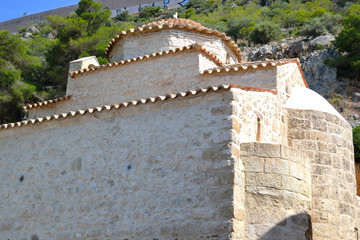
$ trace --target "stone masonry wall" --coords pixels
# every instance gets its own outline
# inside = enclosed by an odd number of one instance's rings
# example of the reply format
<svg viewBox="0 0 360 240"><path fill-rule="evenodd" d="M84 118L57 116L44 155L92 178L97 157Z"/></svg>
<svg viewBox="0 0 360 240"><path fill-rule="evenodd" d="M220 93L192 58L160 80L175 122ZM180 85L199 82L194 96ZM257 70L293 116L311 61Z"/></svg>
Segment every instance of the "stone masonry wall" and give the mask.
<svg viewBox="0 0 360 240"><path fill-rule="evenodd" d="M56 240L89 239L155 239L161 240L176 239L228 239L232 231L234 166L229 146L231 139L231 108L232 94L229 90L210 93L107 111L29 125L0 131L0 239L52 239Z"/></svg>
<svg viewBox="0 0 360 240"><path fill-rule="evenodd" d="M236 134L236 142L240 143L245 142L255 142L257 141L262 142L283 144L287 144L286 133L286 125L282 116L282 111L281 106L278 101L278 96L274 94L265 92L259 92L245 91L235 88L231 90L234 92L233 111L232 119L233 123L233 128Z"/></svg>
<svg viewBox="0 0 360 240"><path fill-rule="evenodd" d="M356 239L355 234L357 205L355 179L354 158L352 140L352 131L350 125L346 122L331 114L309 110L288 110L288 127L289 145L299 149L308 153L312 159L311 163L312 181L312 208L313 240L351 240Z"/></svg>
<svg viewBox="0 0 360 240"><path fill-rule="evenodd" d="M277 67L277 88L279 95L279 96L283 105L291 94L291 91L293 87L297 86L301 86L305 87L305 84L300 71L296 63L291 63L287 64L281 65Z"/></svg>
<svg viewBox="0 0 360 240"><path fill-rule="evenodd" d="M230 51L219 37L209 35L194 33L188 31L176 30L163 30L159 32L148 33L136 35L131 35L126 37L112 50L112 54L110 57L110 62L119 61L152 54L158 52L192 45L198 43L217 56L223 63L227 63L227 52L229 56L228 64L238 62L234 54Z"/></svg>
<svg viewBox="0 0 360 240"><path fill-rule="evenodd" d="M232 83L245 86L249 86L261 88L276 89L276 68L267 68L255 71L250 70L233 73L211 74L203 75L199 74L200 56L207 57L195 50L194 52L189 52L179 53L141 61L129 63L122 66L114 67L104 70L99 70L95 72L82 74L73 79L74 91L71 100L64 101L63 104L55 104L50 108L36 108L28 110L30 118L39 117L87 108L135 100L150 97L183 91L192 90L213 85L228 84Z"/></svg>
<svg viewBox="0 0 360 240"><path fill-rule="evenodd" d="M290 148L283 145L263 143L242 143L240 146L240 160L244 166L245 184L244 204L246 220L245 231L245 239L252 240L260 239L263 240L310 240L311 232L311 219L310 215L311 201L311 187L310 158L300 150ZM234 176L239 176L236 172Z"/></svg>

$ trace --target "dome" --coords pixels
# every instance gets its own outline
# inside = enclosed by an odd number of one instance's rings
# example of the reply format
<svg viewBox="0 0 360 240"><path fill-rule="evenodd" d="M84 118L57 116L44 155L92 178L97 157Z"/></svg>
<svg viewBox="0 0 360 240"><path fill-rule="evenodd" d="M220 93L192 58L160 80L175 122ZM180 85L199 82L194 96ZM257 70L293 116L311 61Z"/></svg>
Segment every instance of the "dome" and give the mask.
<svg viewBox="0 0 360 240"><path fill-rule="evenodd" d="M291 96L283 107L287 109L291 109L312 110L319 111L329 113L336 116L341 119L345 121L346 121L336 109L325 99L320 95L311 89L299 86L295 86L292 90Z"/></svg>
<svg viewBox="0 0 360 240"><path fill-rule="evenodd" d="M128 36L133 36L135 35L148 33L157 32L169 29L176 29L189 32L206 35L213 36L220 38L227 47L237 58L240 63L241 59L241 55L240 50L235 42L229 37L224 33L220 33L219 31L215 30L205 27L199 23L188 19L176 18L171 18L167 19L163 19L140 26L134 29L130 29L121 32L111 40L105 52L108 58L109 58L113 50L118 46L121 41Z"/></svg>

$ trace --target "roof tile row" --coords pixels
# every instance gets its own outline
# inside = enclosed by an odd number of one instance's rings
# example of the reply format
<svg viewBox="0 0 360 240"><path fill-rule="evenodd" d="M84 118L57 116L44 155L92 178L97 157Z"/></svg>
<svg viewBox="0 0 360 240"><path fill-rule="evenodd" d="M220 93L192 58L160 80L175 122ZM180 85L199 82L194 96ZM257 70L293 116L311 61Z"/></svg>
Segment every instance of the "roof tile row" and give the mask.
<svg viewBox="0 0 360 240"><path fill-rule="evenodd" d="M0 125L0 129L8 129L33 124L40 123L48 121L55 120L72 117L79 115L90 114L107 110L118 109L142 104L153 103L159 101L163 101L180 97L193 96L202 93L214 92L222 90L227 90L233 88L238 88L246 91L269 92L274 94L278 94L275 90L263 89L242 86L230 84L214 86L209 86L204 88L200 88L196 90L190 90L183 92L178 92L174 94L168 94L161 96L151 97L133 101L130 101L118 104L106 105L99 107L84 109L86 110L71 111L67 113L63 113L49 116L46 116L42 118L31 119L19 122Z"/></svg>
<svg viewBox="0 0 360 240"><path fill-rule="evenodd" d="M202 46L198 44L194 44L189 46L177 48L172 50L169 50L158 52L148 55L138 57L117 62L106 64L99 67L94 67L71 72L69 77L75 78L77 75L82 74L87 72L91 72L104 69L111 68L111 67L123 65L129 63L156 57L167 55L174 53L182 52L190 50L197 50L202 52L214 61L217 65L221 66L225 66L225 64L214 54L207 50Z"/></svg>
<svg viewBox="0 0 360 240"><path fill-rule="evenodd" d="M30 104L27 104L26 106L22 107L26 110L34 108L43 106L47 106L61 101L67 100L71 98L71 95L67 95L67 96L56 98L58 99L48 100L44 101Z"/></svg>

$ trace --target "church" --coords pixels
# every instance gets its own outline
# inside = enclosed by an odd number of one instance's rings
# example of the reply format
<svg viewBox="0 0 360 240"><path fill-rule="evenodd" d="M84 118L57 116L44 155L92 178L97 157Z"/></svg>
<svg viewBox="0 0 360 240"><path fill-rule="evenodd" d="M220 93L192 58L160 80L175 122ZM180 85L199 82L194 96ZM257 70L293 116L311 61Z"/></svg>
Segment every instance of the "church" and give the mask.
<svg viewBox="0 0 360 240"><path fill-rule="evenodd" d="M164 240L256 240L355 240L358 236L360 206L356 191L352 129L340 114L322 97L308 88L298 59L285 59L242 63L240 50L235 42L224 34L187 19L171 18L154 22L121 32L111 40L106 51L110 64L100 65L95 56L70 61L66 97L25 105L29 118L21 122L0 125L0 238L32 240L44 239L65 240L69 239Z"/></svg>

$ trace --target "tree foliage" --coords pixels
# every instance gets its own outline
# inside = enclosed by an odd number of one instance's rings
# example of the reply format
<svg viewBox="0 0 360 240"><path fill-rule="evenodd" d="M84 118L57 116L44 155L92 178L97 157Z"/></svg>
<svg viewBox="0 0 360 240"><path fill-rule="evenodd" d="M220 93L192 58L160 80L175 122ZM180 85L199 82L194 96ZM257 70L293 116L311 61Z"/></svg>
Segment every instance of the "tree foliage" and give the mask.
<svg viewBox="0 0 360 240"><path fill-rule="evenodd" d="M155 7L149 6L142 9L141 10L139 16L139 18L148 19L154 18L162 13L162 8L159 6Z"/></svg>
<svg viewBox="0 0 360 240"><path fill-rule="evenodd" d="M29 56L27 52L29 46L19 36L6 31L0 31L0 124L11 121L20 121L24 113L22 107L23 104L36 99L34 92L36 87L23 81L22 72L28 72L32 69L40 66L40 59L35 57Z"/></svg>
<svg viewBox="0 0 360 240"><path fill-rule="evenodd" d="M353 129L353 143L354 147L355 161L358 163L360 163L360 126L358 126Z"/></svg>
<svg viewBox="0 0 360 240"><path fill-rule="evenodd" d="M322 16L313 18L309 20L305 21L304 25L301 29L301 34L305 36L317 37L318 36L324 35L329 33L333 34L337 34L341 27L341 23L342 17L340 14L333 14L333 15L327 12L325 12Z"/></svg>
<svg viewBox="0 0 360 240"><path fill-rule="evenodd" d="M260 23L255 26L253 31L250 34L250 38L253 42L257 43L261 43L264 44L274 40L280 39L282 32L280 28L280 26L275 23L269 21L265 21Z"/></svg>
<svg viewBox="0 0 360 240"><path fill-rule="evenodd" d="M345 76L356 77L360 77L360 5L354 5L346 11L345 17L343 23L344 27L337 37L336 37L334 45L342 52L345 54L333 62L334 65L337 66L340 74Z"/></svg>

